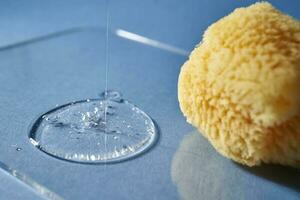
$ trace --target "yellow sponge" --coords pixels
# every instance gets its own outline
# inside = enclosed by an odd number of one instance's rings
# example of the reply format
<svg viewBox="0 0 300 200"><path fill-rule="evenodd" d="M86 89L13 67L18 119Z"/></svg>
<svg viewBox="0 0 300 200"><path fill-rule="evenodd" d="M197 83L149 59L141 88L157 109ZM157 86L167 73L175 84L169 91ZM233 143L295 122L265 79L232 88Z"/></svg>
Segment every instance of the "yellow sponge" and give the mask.
<svg viewBox="0 0 300 200"><path fill-rule="evenodd" d="M300 22L293 18L276 10L270 3L263 2L254 4L245 8L239 8L210 26L204 33L203 40L192 52L187 62L183 65L179 76L178 89L178 96L181 109L189 122L200 130L220 153L238 162L249 166L258 165L262 162L269 163L277 163L300 167Z"/></svg>

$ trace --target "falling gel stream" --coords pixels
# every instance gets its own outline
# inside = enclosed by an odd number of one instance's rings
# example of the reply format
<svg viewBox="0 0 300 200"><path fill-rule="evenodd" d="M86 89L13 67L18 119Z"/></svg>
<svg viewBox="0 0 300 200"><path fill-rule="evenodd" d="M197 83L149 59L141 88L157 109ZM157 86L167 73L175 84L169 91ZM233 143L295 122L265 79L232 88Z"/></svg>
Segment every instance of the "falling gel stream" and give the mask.
<svg viewBox="0 0 300 200"><path fill-rule="evenodd" d="M125 160L140 154L148 149L155 143L157 136L155 125L149 116L137 107L129 102L121 98L121 94L115 91L102 92L100 99L88 99L67 104L53 109L39 117L33 126L30 133L30 139L31 143L44 152L61 159L78 162L87 163L107 163Z"/></svg>
<svg viewBox="0 0 300 200"><path fill-rule="evenodd" d="M150 117L136 106L121 98L121 94L115 91L108 91L109 55L109 31L110 19L109 0L107 0L106 23L106 54L105 77L105 90L101 95L100 99L89 99L75 102L54 108L43 115L36 121L31 130L30 135L30 139L31 143L44 152L58 158L75 162L90 163L107 163L120 161L131 158L142 153L151 147L155 142L157 137L157 133L153 122Z"/></svg>
<svg viewBox="0 0 300 200"><path fill-rule="evenodd" d="M109 27L110 17L109 0L106 0L106 56L105 73L105 87L104 96L105 100L107 100L108 90L108 81L109 63L109 54L110 56L109 47ZM107 151L107 134L108 130L105 127L104 143L104 147L106 153ZM104 122L106 125L107 121L108 105L106 105L104 109ZM108 160L105 160L105 164L106 162Z"/></svg>

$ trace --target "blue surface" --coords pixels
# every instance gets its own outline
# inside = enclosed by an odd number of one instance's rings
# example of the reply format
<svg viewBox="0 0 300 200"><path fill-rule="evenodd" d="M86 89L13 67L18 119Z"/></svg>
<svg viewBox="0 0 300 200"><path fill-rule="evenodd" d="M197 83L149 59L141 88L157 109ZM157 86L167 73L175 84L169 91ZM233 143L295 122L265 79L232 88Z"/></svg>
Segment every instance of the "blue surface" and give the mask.
<svg viewBox="0 0 300 200"><path fill-rule="evenodd" d="M29 188L27 187L21 182L16 181L11 175L1 172L0 175L0 185L1 183L0 192L0 199L26 199L39 200L43 199L34 192Z"/></svg>
<svg viewBox="0 0 300 200"><path fill-rule="evenodd" d="M180 68L186 57L111 35L110 46L109 88L122 92L124 97L136 104L150 115L157 123L160 129L160 141L151 151L136 159L113 165L83 165L61 161L44 154L28 142L28 131L35 118L54 107L71 101L96 97L104 88L105 40L105 31L100 29L74 32L74 33L4 50L0 51L0 89L1 93L0 104L1 109L0 160L12 168L21 172L35 181L66 199L180 199L274 199L300 199L300 174L298 170L274 166L266 166L251 168L242 167L220 156L202 136L193 132L193 128L187 124L179 109L177 99L177 79ZM110 1L111 17L111 30L122 29L148 37L190 51L201 39L201 35L208 25L240 6L247 5L255 1L212 1L208 0L198 1L161 1L149 0L145 1L131 0L129 1ZM0 47L15 43L39 36L74 27L91 26L105 27L105 1L42 1L0 1L1 24ZM35 192L0 170L1 199L28 199L39 198ZM300 1L273 1L275 6L293 16L300 18ZM16 146L21 147L23 151L16 151Z"/></svg>

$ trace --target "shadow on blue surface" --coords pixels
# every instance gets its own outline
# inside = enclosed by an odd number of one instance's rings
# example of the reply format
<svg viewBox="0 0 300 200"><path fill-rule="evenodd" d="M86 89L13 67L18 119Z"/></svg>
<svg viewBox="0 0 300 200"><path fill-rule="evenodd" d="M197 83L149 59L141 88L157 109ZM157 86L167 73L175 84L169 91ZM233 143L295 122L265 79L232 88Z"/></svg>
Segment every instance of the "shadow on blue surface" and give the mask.
<svg viewBox="0 0 300 200"><path fill-rule="evenodd" d="M251 173L251 174L255 175L276 183L289 188L292 189L300 194L300 170L295 168L276 165L265 165L254 167L249 167L238 164L236 164L237 166L246 171Z"/></svg>
<svg viewBox="0 0 300 200"><path fill-rule="evenodd" d="M258 199L270 199L274 200L290 199L299 199L300 191L300 170L276 165L263 165L259 167L247 167L236 163L220 155L206 139L197 131L185 135L173 158L171 170L172 181L176 186L182 199L187 200L198 200L202 197L206 197L203 199L243 199L247 200Z"/></svg>

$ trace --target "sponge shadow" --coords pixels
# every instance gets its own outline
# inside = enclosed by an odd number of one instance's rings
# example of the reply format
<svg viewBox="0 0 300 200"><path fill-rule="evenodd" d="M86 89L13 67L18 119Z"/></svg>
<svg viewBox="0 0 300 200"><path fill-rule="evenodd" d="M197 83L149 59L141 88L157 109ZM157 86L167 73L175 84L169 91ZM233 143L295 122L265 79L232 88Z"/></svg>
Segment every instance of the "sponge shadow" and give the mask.
<svg viewBox="0 0 300 200"><path fill-rule="evenodd" d="M277 165L269 165L265 164L260 166L254 167L249 167L234 163L238 166L238 167L245 171L249 172L252 174L273 182L289 188L293 190L298 193L300 193L300 169L296 169L294 168Z"/></svg>

